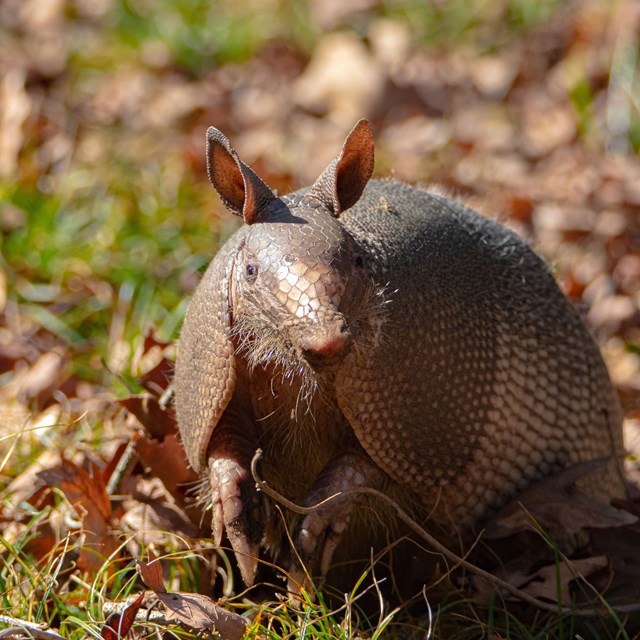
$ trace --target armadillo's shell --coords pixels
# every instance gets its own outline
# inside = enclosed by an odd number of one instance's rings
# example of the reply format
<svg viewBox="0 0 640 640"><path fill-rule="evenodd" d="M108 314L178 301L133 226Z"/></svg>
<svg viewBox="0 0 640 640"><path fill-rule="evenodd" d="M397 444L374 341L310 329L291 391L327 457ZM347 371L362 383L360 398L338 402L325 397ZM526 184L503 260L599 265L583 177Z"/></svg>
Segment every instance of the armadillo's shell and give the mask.
<svg viewBox="0 0 640 640"><path fill-rule="evenodd" d="M367 248L375 278L392 292L388 317L379 348L370 350L367 358L348 358L336 384L338 402L365 450L394 480L411 485L432 504L438 502L459 525L472 522L538 478L576 462L611 456L609 468L591 483L592 494L623 493L613 454L622 452L620 409L599 350L544 264L516 234L490 220L441 197L403 185L372 180L358 204L340 217L353 236Z"/></svg>

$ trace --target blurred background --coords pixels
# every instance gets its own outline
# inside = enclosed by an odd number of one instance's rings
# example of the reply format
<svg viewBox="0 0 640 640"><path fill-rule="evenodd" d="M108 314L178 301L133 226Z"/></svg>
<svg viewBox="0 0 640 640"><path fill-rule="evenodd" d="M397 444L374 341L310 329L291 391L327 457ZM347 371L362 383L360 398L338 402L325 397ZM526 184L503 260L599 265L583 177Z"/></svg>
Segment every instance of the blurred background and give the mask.
<svg viewBox="0 0 640 640"><path fill-rule="evenodd" d="M377 142L376 173L407 181L439 185L520 231L550 260L567 294L580 308L603 346L629 416L637 418L640 282L640 97L639 62L640 3L630 0L351 0L3 0L0 4L0 358L0 399L23 415L69 398L89 400L103 393L123 393L127 376L138 376L146 336L170 342L177 336L188 298L207 262L240 221L225 212L205 179L204 132L212 124L224 131L240 154L276 190L283 192L308 184L340 149L344 136L360 117L372 120Z"/></svg>

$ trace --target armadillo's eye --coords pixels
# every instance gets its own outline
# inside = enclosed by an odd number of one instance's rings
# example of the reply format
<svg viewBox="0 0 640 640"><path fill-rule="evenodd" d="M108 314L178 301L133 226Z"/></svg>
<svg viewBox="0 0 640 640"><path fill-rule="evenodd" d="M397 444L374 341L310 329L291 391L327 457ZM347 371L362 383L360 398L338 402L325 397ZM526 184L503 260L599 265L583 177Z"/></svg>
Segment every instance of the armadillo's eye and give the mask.
<svg viewBox="0 0 640 640"><path fill-rule="evenodd" d="M363 267L364 263L363 257L360 255L356 255L354 261L355 266L359 267Z"/></svg>
<svg viewBox="0 0 640 640"><path fill-rule="evenodd" d="M258 266L253 263L247 263L245 266L245 278L250 281L255 280L258 274Z"/></svg>

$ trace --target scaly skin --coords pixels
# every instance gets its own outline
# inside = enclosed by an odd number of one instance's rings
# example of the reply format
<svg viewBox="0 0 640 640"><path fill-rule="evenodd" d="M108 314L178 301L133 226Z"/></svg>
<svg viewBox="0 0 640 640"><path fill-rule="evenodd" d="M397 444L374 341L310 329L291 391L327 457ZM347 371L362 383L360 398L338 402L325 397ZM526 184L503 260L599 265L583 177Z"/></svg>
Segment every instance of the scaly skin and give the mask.
<svg viewBox="0 0 640 640"><path fill-rule="evenodd" d="M361 486L380 489L437 526L467 534L493 511L536 481L582 461L610 456L609 466L581 483L591 495L605 500L624 493L615 458L622 453L620 408L597 347L543 263L515 233L457 203L419 189L387 181L370 181L374 149L368 126L361 121L347 139L342 152L312 187L278 199L238 157L223 134L211 128L208 134L209 176L227 206L247 223L221 249L197 289L186 317L179 346L175 385L179 425L188 459L200 474L209 474L214 500L214 531L218 540L225 529L248 585L254 581L259 548L266 547L292 568L286 541L252 486L248 465L256 447L265 449L264 478L280 492L299 503L313 504L338 491ZM380 546L392 524L385 515L363 525L372 504L353 495L330 503L310 516L289 519L299 556L313 570L327 571L334 552L342 558L368 557L369 545Z"/></svg>

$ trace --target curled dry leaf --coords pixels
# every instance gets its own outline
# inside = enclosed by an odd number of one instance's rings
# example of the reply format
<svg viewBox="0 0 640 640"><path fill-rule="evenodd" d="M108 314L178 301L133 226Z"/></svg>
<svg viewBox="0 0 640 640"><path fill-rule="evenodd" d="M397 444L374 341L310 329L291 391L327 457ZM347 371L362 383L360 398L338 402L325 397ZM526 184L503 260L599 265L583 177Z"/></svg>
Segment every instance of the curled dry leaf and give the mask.
<svg viewBox="0 0 640 640"><path fill-rule="evenodd" d="M163 583L163 572L161 562L150 554L150 562L146 563L142 561L138 561L137 565L137 569L144 583L157 594L162 593L167 593Z"/></svg>
<svg viewBox="0 0 640 640"><path fill-rule="evenodd" d="M137 477L134 483L130 483L131 495L122 502L122 514L119 519L120 528L131 535L128 545L131 553L136 556L141 552L137 545L147 546L156 544L162 546L168 544L182 548L187 540L208 535L211 529L206 518L201 522L199 519L201 512L195 508L186 508L172 500L159 478L143 478Z"/></svg>
<svg viewBox="0 0 640 640"><path fill-rule="evenodd" d="M170 434L177 432L175 418L172 411L161 405L157 396L149 393L141 393L143 394L133 395L119 400L119 403L135 416L140 423L153 438L161 439Z"/></svg>
<svg viewBox="0 0 640 640"><path fill-rule="evenodd" d="M228 611L219 606L209 597L201 594L178 592L167 592L162 581L162 568L159 560L155 559L148 563L139 561L137 567L143 580L155 593L167 610L166 619L186 625L197 630L215 631L225 640L240 640L246 631L247 621L237 614Z"/></svg>
<svg viewBox="0 0 640 640"><path fill-rule="evenodd" d="M589 580L597 574L600 578L604 578L602 588L606 588L611 580L611 569L609 559L603 555L573 560L565 560L546 564L531 571L518 562L499 571L500 577L515 587L537 599L542 599L563 605L567 605L576 600L577 593L573 584L578 580ZM470 582L474 599L478 601L489 602L491 593L495 586L478 576L472 576ZM583 586L582 593L590 600L596 598L596 589L592 586ZM604 576L600 575L605 572Z"/></svg>
<svg viewBox="0 0 640 640"><path fill-rule="evenodd" d="M364 44L355 34L346 31L326 35L319 42L305 71L295 82L292 95L294 101L303 107L312 111L326 113L328 118L346 128L368 112L371 107L380 97L386 81L385 74L383 70Z"/></svg>
<svg viewBox="0 0 640 640"><path fill-rule="evenodd" d="M47 483L40 475L43 471L53 468L59 463L60 457L58 451L46 450L4 489L3 494L7 499L3 507L3 515L8 518L14 519L19 517L21 503L26 502L39 508L53 503L50 493L47 489Z"/></svg>
<svg viewBox="0 0 640 640"><path fill-rule="evenodd" d="M239 640L245 635L247 621L237 614L228 611L216 605L212 599L205 595L190 593L173 592L175 593L157 593L158 597L168 610L167 619L180 622L198 630L216 631L225 640Z"/></svg>
<svg viewBox="0 0 640 640"><path fill-rule="evenodd" d="M13 68L8 72L4 71L0 85L0 102L3 106L0 110L0 176L8 177L16 172L20 150L24 140L23 125L30 112L32 104L32 98L25 89L26 73L22 68Z"/></svg>
<svg viewBox="0 0 640 640"><path fill-rule="evenodd" d="M186 492L189 486L198 481L198 477L188 464L182 447L176 434L169 435L161 442L144 437L139 438L135 443L135 449L145 467L149 468L161 480L168 491L179 503L184 504Z"/></svg>
<svg viewBox="0 0 640 640"><path fill-rule="evenodd" d="M1 389L0 398L3 402L14 397L26 402L37 397L42 404L50 397L53 390L61 387L71 374L71 365L68 355L64 349L58 348L41 355L33 364L16 369L15 374L9 383Z"/></svg>

